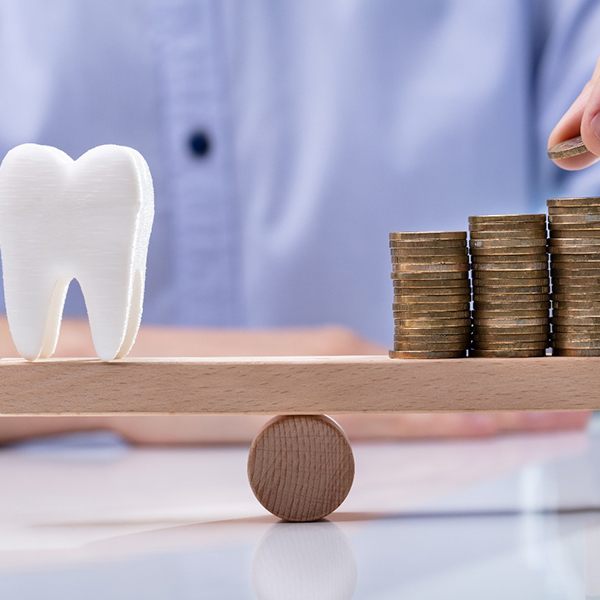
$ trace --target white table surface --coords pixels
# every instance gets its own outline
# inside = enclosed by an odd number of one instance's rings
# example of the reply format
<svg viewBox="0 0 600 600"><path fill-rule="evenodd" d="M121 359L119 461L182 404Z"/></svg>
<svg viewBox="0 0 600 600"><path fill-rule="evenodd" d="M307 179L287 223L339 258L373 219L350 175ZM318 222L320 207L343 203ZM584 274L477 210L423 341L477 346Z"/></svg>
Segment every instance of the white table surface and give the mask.
<svg viewBox="0 0 600 600"><path fill-rule="evenodd" d="M600 598L600 434L566 433L553 435L511 436L488 441L355 445L357 472L351 495L329 522L284 525L266 513L252 497L245 475L246 449L237 447L193 449L132 449L101 436L84 436L0 450L0 599L198 599L397 599L583 599Z"/></svg>

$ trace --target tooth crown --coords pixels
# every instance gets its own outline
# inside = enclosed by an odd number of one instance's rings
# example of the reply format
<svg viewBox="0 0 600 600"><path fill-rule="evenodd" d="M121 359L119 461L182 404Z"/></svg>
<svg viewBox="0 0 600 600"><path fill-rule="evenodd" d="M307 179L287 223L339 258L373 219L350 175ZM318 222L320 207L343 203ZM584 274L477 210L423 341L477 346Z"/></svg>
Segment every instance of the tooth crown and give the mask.
<svg viewBox="0 0 600 600"><path fill-rule="evenodd" d="M110 145L95 147L75 161L56 148L25 143L11 150L0 165L0 248L2 253L4 286L7 314L10 330L19 352L28 359L51 356L55 350L68 285L74 277L79 281L86 303L94 344L98 355L105 361L125 356L133 345L141 320L147 252L154 212L152 180L148 166L142 156L131 148Z"/></svg>

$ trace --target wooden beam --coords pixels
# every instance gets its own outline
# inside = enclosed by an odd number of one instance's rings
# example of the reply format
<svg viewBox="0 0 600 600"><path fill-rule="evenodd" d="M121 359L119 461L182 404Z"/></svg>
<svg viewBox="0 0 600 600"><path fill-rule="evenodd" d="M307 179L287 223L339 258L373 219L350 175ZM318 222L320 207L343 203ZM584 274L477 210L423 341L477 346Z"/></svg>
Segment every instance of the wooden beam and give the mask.
<svg viewBox="0 0 600 600"><path fill-rule="evenodd" d="M95 360L48 360L32 363L10 359L0 359L0 415L169 414L284 414L449 411L600 409L600 358L553 357L521 359L392 360L382 356L346 357L133 359L105 363Z"/></svg>

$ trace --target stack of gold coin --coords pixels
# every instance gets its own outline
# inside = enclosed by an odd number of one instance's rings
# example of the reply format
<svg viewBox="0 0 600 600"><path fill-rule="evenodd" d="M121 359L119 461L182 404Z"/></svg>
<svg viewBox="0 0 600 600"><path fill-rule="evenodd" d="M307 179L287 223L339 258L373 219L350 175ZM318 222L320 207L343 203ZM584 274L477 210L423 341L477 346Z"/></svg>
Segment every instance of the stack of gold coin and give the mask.
<svg viewBox="0 0 600 600"><path fill-rule="evenodd" d="M573 198L551 199L547 201L550 225L550 238L549 245L551 257L552 287L552 338L553 354L565 356L600 356L600 198Z"/></svg>
<svg viewBox="0 0 600 600"><path fill-rule="evenodd" d="M464 357L469 346L471 322L470 309L469 260L466 241L466 232L399 232L390 234L390 243L394 292L393 311L395 329L394 348L390 353L391 358L447 358Z"/></svg>
<svg viewBox="0 0 600 600"><path fill-rule="evenodd" d="M543 356L549 346L550 323L549 314L550 306L546 218L544 214L524 215L474 216L469 218L473 289L473 336L469 355L477 357L522 357Z"/></svg>

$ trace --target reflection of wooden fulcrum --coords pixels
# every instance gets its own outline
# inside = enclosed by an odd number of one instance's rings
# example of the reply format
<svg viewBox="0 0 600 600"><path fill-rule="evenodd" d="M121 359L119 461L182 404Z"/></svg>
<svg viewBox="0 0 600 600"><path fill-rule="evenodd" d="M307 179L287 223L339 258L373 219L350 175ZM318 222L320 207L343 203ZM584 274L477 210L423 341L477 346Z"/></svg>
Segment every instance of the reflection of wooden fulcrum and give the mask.
<svg viewBox="0 0 600 600"><path fill-rule="evenodd" d="M50 360L33 363L10 359L0 360L0 415L221 414L279 414L255 438L249 454L248 474L253 491L262 505L277 516L290 521L310 521L325 517L339 506L351 488L355 467L350 446L339 425L322 414L526 410L557 410L600 409L600 358L553 357L509 359L394 360L383 356L345 357L127 359L110 363L93 360Z"/></svg>

